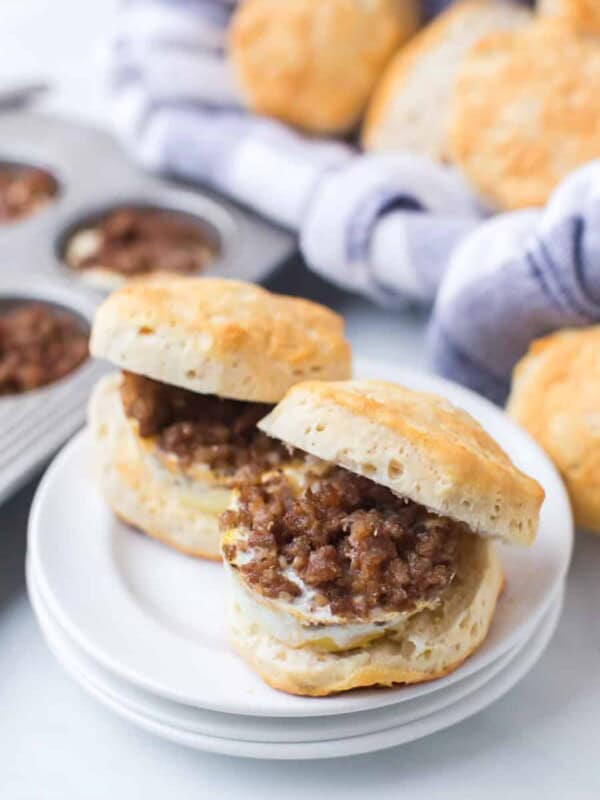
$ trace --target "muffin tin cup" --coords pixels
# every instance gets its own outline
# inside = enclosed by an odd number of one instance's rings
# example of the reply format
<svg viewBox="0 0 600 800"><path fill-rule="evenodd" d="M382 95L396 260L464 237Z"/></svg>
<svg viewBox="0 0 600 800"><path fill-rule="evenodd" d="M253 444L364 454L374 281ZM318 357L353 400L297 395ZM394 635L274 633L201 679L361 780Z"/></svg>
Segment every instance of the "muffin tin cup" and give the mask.
<svg viewBox="0 0 600 800"><path fill-rule="evenodd" d="M94 310L107 292L89 284L81 270L69 268L62 259L67 237L105 211L124 206L138 206L181 211L202 221L219 240L219 252L200 274L258 282L294 253L296 238L230 202L205 191L191 191L142 173L107 134L41 114L19 112L0 114L0 162L29 165L46 169L59 184L55 199L28 217L0 226L0 300L39 301L59 305L85 319L91 326ZM40 389L17 395L0 397L0 502L21 485L84 422L87 399L94 383L108 368L88 360L67 377Z"/></svg>
<svg viewBox="0 0 600 800"><path fill-rule="evenodd" d="M103 212L126 206L141 206L182 212L197 218L213 231L219 243L219 251L200 274L257 282L265 278L295 251L295 237L230 202L207 191L192 191L143 173L131 162L113 139L106 134L42 115L25 113L14 113L0 116L0 161L27 164L45 169L56 179L59 189L56 199L30 217L0 226L0 274L10 271L24 273L32 270L79 283L84 290L101 296L106 291L90 285L82 271L68 267L62 258L67 237Z"/></svg>
<svg viewBox="0 0 600 800"><path fill-rule="evenodd" d="M0 502L21 486L85 421L87 399L94 384L110 367L89 358L67 375L42 387L22 393L0 396ZM61 281L50 281L43 275L30 273L30 286L25 285L21 276L0 277L0 305L39 302L63 309L81 319L87 328L91 329L95 305L91 300Z"/></svg>

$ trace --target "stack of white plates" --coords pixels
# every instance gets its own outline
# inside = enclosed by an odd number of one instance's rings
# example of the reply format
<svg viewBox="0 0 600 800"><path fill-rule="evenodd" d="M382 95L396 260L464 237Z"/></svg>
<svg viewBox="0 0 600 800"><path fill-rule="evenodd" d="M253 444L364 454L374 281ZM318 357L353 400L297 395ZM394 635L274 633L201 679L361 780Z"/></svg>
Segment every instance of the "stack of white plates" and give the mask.
<svg viewBox="0 0 600 800"><path fill-rule="evenodd" d="M536 544L529 550L498 544L508 580L490 631L482 647L455 672L437 681L416 686L356 691L328 698L299 698L275 691L264 685L228 647L223 609L224 576L219 564L186 558L117 522L104 505L89 474L89 440L86 431L76 437L55 460L41 484L32 510L29 535L28 578L31 600L48 644L68 673L102 703L129 721L162 737L200 750L257 758L321 758L357 754L405 743L461 721L497 700L532 668L551 638L559 618L565 577L572 546L572 524L568 502L561 481L542 452L494 406L464 390L434 378L374 365L360 370L364 376L391 378L415 388L442 393L474 415L504 447L519 466L541 482L547 494Z"/></svg>

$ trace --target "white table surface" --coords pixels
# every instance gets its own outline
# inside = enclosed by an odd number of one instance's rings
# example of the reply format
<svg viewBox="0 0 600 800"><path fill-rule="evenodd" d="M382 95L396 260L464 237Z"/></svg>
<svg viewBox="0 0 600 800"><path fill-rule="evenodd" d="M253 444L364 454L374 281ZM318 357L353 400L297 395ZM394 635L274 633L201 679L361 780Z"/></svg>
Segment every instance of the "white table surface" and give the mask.
<svg viewBox="0 0 600 800"><path fill-rule="evenodd" d="M35 624L26 595L23 572L27 513L34 486L28 487L0 509L0 800L154 800L200 798L297 799L408 798L412 800L499 799L583 800L600 797L600 540L580 534L569 579L564 615L555 638L539 664L509 695L478 715L452 729L408 745L372 755L322 762L255 762L199 753L166 743L136 729L112 715L73 684L50 655ZM102 92L93 80L98 51L91 47L95 37L111 26L116 0L2 0L0 7L0 80L12 77L52 75L58 90L43 105L71 116L100 122L103 116ZM346 316L350 338L358 355L424 367L423 320L418 314L393 315L329 287L309 275L300 263L292 264L271 282L274 288L303 294L328 303Z"/></svg>

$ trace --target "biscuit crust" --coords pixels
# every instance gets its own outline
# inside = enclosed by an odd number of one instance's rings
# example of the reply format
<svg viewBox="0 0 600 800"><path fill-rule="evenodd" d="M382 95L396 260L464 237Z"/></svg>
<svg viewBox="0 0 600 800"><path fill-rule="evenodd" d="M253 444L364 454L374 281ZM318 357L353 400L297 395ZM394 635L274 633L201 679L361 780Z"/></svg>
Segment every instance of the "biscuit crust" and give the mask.
<svg viewBox="0 0 600 800"><path fill-rule="evenodd" d="M529 432L552 459L562 476L569 493L577 525L593 532L600 534L600 326L575 330L565 330L533 342L527 354L514 368L512 389L507 406L508 413Z"/></svg>
<svg viewBox="0 0 600 800"><path fill-rule="evenodd" d="M410 617L399 631L367 646L343 652L327 653L293 648L280 642L246 619L235 601L228 604L228 618L232 645L245 661L272 687L292 694L308 696L324 696L360 687L418 683L439 678L459 667L481 644L487 635L504 581L501 565L492 543L473 536L473 546L468 567L459 581L448 587L440 610L424 610Z"/></svg>
<svg viewBox="0 0 600 800"><path fill-rule="evenodd" d="M582 32L596 35L600 34L600 5L597 0L539 0L538 9L541 14L553 16L572 25Z"/></svg>
<svg viewBox="0 0 600 800"><path fill-rule="evenodd" d="M348 378L351 372L350 347L344 338L343 319L327 308L311 301L275 294L255 285L213 278L158 278L131 282L110 296L97 310L91 338L91 350L94 356L105 359L126 370L193 391L247 401L276 403L295 382L312 378L332 380Z"/></svg>
<svg viewBox="0 0 600 800"><path fill-rule="evenodd" d="M88 416L92 439L92 465L101 491L108 505L117 517L150 536L188 555L213 560L220 560L220 536L218 528L218 516L231 500L232 492L211 481L208 473L204 483L196 477L192 479L168 469L155 458L149 446L141 440L123 411L119 393L120 375L114 374L104 378L97 384L90 401Z"/></svg>
<svg viewBox="0 0 600 800"><path fill-rule="evenodd" d="M519 31L498 33L486 37L473 47L462 64L455 83L451 109L449 134L452 158L485 202L498 209L515 209L544 205L560 180L577 167L600 156L600 107L597 100L600 83L600 48L595 38L578 35L571 26L549 19L541 19Z"/></svg>
<svg viewBox="0 0 600 800"><path fill-rule="evenodd" d="M417 0L285 0L245 0L233 16L230 32L229 53L244 99L253 110L315 133L340 133L352 128L360 117L373 87L385 64L398 46L412 35L417 28L419 15Z"/></svg>
<svg viewBox="0 0 600 800"><path fill-rule="evenodd" d="M309 382L296 385L258 426L266 433L320 458L337 464L372 480L438 513L466 523L476 533L527 545L534 541L544 492L537 482L517 469L499 446L472 417L439 396L418 392L385 381L357 381L335 382Z"/></svg>
<svg viewBox="0 0 600 800"><path fill-rule="evenodd" d="M531 19L531 12L515 3L484 0L458 0L439 15L398 51L385 70L371 98L362 132L362 145L368 151L411 150L438 161L448 160L449 155L447 129L453 81L460 62L472 44L486 34L500 30L520 27Z"/></svg>

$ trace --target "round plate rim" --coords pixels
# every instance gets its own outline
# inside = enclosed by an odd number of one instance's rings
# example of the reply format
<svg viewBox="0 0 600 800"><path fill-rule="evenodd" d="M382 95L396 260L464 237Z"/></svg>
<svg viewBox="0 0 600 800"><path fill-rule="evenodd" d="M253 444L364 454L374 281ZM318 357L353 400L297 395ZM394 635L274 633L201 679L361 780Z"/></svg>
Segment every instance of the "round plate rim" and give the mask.
<svg viewBox="0 0 600 800"><path fill-rule="evenodd" d="M55 655L72 679L100 703L133 725L161 738L192 749L218 754L251 759L305 760L347 757L387 749L411 742L456 725L493 704L508 692L533 669L552 639L560 620L564 598L562 593L554 601L531 638L508 667L472 693L454 703L410 722L365 734L326 740L278 743L239 740L200 734L162 724L124 707L87 681L82 675L72 671Z"/></svg>
<svg viewBox="0 0 600 800"><path fill-rule="evenodd" d="M315 718L249 717L242 718L259 728L252 733L250 727L244 726L245 735L239 735L240 716L191 707L182 707L198 717L195 723L188 718L183 722L177 714L179 708L165 710L164 704L181 705L153 695L128 684L95 662L73 642L46 606L36 582L33 568L28 564L26 569L28 591L35 616L50 650L69 673L78 672L82 678L136 713L147 714L159 723L212 737L255 742L298 743L308 741L327 741L375 732L404 725L454 704L483 686L510 666L521 654L530 640L526 639L506 654L475 674L449 687L446 692L439 692L415 699L408 713L399 704L348 715ZM304 728L307 722L314 724L318 719L322 734L322 721L328 721L325 735L307 733ZM225 720L234 734L228 733L222 724ZM303 726L300 732L293 729L299 723ZM132 690L137 693L133 698L126 693ZM347 733L349 716L352 733ZM158 701L159 709L151 706ZM345 721L330 723L341 718ZM343 729L345 736L338 735ZM169 718L169 711L174 715Z"/></svg>
<svg viewBox="0 0 600 800"><path fill-rule="evenodd" d="M385 692L374 690L368 698L357 701L355 696L343 703L338 695L331 704L332 698L309 699L307 704L298 703L299 698L291 698L289 711L264 707L233 700L215 702L209 697L200 699L183 694L177 689L149 678L138 669L132 669L101 648L83 631L72 622L67 609L61 605L46 578L39 552L40 546L43 510L47 492L52 491L54 477L77 449L82 447L87 433L83 430L59 453L41 482L35 497L30 518L30 555L36 566L39 582L47 603L73 640L95 660L116 674L148 691L178 702L220 712L255 716L311 716L348 713L389 705L439 690L485 666L508 651L515 638L487 660L472 658L447 678L410 688L412 692L402 688ZM521 438L553 477L557 502L563 506L566 528L565 557L544 605L538 607L537 612L517 627L523 636L537 624L549 606L552 596L566 574L572 549L573 535L570 509L564 488L554 468L543 452L521 429L487 401L469 390L434 376L405 369L386 362L371 362L361 368L375 377L378 370L387 374L391 371L396 381L443 394L449 394L454 402L483 409L485 414L491 413L512 429L513 434Z"/></svg>

